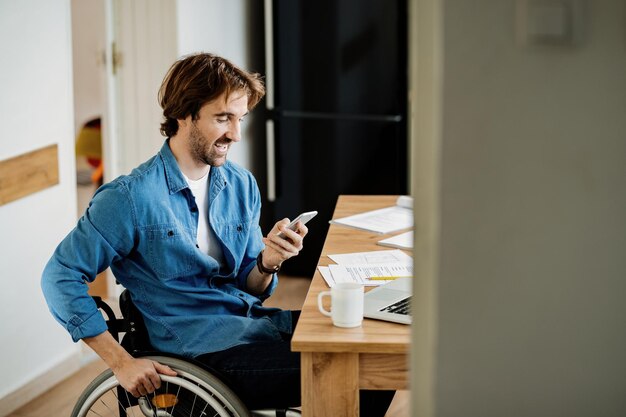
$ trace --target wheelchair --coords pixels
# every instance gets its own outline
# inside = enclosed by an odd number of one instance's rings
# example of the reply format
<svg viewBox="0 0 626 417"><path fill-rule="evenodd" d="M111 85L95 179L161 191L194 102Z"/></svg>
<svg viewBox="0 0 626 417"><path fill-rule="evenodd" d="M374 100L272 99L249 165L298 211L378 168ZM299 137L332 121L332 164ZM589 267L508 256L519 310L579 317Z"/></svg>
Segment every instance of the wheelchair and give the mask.
<svg viewBox="0 0 626 417"><path fill-rule="evenodd" d="M265 416L286 417L295 417L301 415L298 409L258 410L248 410L238 396L209 369L195 361L175 355L156 352L150 345L143 318L132 302L129 291L125 289L120 296L119 303L123 318L116 318L112 308L99 297L93 297L98 307L106 314L108 330L116 340L120 341L120 333L125 333L120 344L134 356L153 360L168 366L177 372L176 376L161 375L161 387L153 393L139 398L134 397L121 387L110 369L103 372L92 381L81 394L72 412L71 417L110 416L125 417L129 416L162 417L261 417Z"/></svg>

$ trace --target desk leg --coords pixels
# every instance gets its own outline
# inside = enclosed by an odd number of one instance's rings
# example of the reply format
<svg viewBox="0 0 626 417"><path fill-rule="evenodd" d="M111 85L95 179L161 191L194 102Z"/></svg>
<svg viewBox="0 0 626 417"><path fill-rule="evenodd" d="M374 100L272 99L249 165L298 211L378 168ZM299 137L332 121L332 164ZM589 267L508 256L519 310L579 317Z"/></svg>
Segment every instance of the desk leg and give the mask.
<svg viewBox="0 0 626 417"><path fill-rule="evenodd" d="M303 417L336 417L340 416L351 417L359 417L359 393L358 388L359 374L358 370L359 362L358 353L323 353L301 352L302 381L302 405Z"/></svg>

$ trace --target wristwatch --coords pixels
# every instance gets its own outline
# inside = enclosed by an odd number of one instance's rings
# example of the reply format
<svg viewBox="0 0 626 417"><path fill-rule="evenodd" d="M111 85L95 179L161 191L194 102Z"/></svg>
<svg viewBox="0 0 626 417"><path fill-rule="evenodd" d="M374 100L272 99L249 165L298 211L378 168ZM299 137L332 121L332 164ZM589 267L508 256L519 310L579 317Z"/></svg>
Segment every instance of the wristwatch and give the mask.
<svg viewBox="0 0 626 417"><path fill-rule="evenodd" d="M260 251L256 259L257 265L257 267L260 273L265 274L274 274L279 272L281 268L280 264L276 266L273 268L268 268L264 267L262 260L263 251L264 250Z"/></svg>

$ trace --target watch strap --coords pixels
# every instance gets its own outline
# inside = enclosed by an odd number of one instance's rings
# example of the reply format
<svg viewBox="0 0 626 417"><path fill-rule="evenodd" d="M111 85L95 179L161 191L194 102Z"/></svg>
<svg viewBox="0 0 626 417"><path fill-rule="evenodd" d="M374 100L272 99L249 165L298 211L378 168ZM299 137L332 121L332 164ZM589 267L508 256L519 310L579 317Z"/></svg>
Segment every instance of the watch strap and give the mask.
<svg viewBox="0 0 626 417"><path fill-rule="evenodd" d="M278 265L273 268L268 268L264 267L262 260L263 251L264 250L260 251L256 259L257 265L258 270L263 274L274 274L280 271L282 265Z"/></svg>

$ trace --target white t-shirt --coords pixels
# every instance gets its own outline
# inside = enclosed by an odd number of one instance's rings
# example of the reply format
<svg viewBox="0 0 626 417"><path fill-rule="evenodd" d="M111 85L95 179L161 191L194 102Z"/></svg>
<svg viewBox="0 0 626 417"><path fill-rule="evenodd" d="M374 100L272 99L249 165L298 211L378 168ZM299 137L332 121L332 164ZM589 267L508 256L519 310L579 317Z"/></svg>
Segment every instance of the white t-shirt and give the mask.
<svg viewBox="0 0 626 417"><path fill-rule="evenodd" d="M199 247L202 252L207 254L212 257L221 265L223 264L223 253L220 245L214 233L209 226L208 201L208 181L210 168L206 175L197 180L192 180L188 178L183 174L195 198L198 209L198 218L197 241Z"/></svg>

